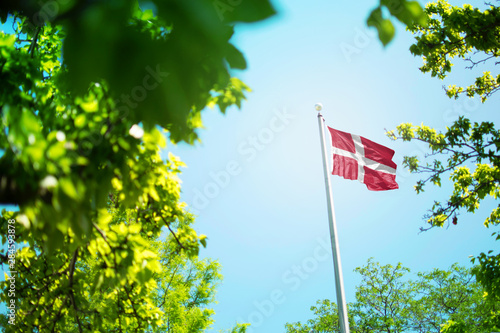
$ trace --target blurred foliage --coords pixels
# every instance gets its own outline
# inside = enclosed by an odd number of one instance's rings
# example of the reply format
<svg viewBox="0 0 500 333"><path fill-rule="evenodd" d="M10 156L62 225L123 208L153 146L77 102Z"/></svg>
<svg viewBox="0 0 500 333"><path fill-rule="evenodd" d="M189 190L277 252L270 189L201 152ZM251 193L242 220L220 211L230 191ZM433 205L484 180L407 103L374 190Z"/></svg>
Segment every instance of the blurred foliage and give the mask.
<svg viewBox="0 0 500 333"><path fill-rule="evenodd" d="M430 227L420 230L459 224L459 212L476 213L484 200L497 200L500 195L500 133L493 122L472 122L465 117L459 117L446 131L442 132L424 125L416 126L408 123L399 125L396 130L388 133L389 137L406 141L418 140L425 143L430 151L422 161L416 156L406 156L403 163L411 172L427 174L427 177L418 181L415 187L417 193L423 192L428 182L440 187L447 177L453 185L452 193L444 202L435 201L429 212L424 216ZM423 73L430 72L433 77L444 79L452 70L452 60L460 58L470 65L466 69L475 69L484 64L498 65L500 45L500 14L499 7L490 3L486 4L484 11L467 4L460 7L450 5L447 1L440 0L426 5L425 12L428 17L428 25L415 24L409 28L417 42L409 48L414 55L422 57L424 64L420 69ZM479 265L473 270L477 280L485 290L484 300L496 308L484 320L488 331L500 331L500 294L498 288L500 284L500 255L489 250L488 254L482 253L471 260ZM445 93L451 98L457 98L464 93L468 98L480 97L483 103L500 88L500 76L494 77L489 71L485 71L468 87L449 86ZM484 226L494 228L500 224L500 204L484 219ZM470 328L460 321L450 320L445 327L445 332L469 332ZM492 236L499 240L498 233L494 232Z"/></svg>
<svg viewBox="0 0 500 333"><path fill-rule="evenodd" d="M200 332L210 325L212 311L205 306L213 300L213 288L220 278L217 264L196 260L200 245L207 246L207 236L197 234L191 226L193 218L180 198L180 169L184 164L172 154L163 159L160 153L168 141L193 143L198 140L197 130L203 127L201 112L207 107L218 107L224 113L231 106L239 107L250 89L231 74L231 69L246 69L245 56L230 42L236 22L257 22L275 14L268 0L243 1L119 0L110 1L64 0L8 0L0 2L0 20L11 32L0 32L0 204L18 205L18 212L1 211L0 226L4 231L14 225L14 238L2 233L2 244L9 245L15 240L16 255L15 268L19 274L16 283L17 326L7 325L7 317L2 318L5 331L120 332L153 331ZM10 263L5 247L0 253L3 265ZM166 243L158 241L163 230L169 233ZM8 302L10 297L3 288L1 299Z"/></svg>
<svg viewBox="0 0 500 333"><path fill-rule="evenodd" d="M399 263L395 266L389 265L381 265L370 258L366 265L355 269L362 277L360 285L356 287L356 302L348 304L348 312L351 332L356 333L391 332L416 332L420 333L441 332L450 322L454 322L458 326L468 328L464 332L477 333L489 332L487 322L489 314L495 310L495 305L484 302L481 285L475 281L471 270L454 264L447 270L435 269L429 272L418 272L415 277L409 277L410 270ZM287 333L327 333L340 332L338 322L338 309L336 304L327 300L317 300L317 305L310 308L315 317L304 323L289 323L285 325ZM497 312L500 307L496 306ZM448 329L447 333L453 332Z"/></svg>
<svg viewBox="0 0 500 333"><path fill-rule="evenodd" d="M385 46L391 42L395 34L395 27L391 20L391 17L395 18L406 26L412 26L416 24L425 27L427 24L427 18L421 6L417 1L399 0L380 0L379 5L371 11L369 16L367 19L367 25L377 29L379 39L382 43ZM386 15L387 12L390 15Z"/></svg>

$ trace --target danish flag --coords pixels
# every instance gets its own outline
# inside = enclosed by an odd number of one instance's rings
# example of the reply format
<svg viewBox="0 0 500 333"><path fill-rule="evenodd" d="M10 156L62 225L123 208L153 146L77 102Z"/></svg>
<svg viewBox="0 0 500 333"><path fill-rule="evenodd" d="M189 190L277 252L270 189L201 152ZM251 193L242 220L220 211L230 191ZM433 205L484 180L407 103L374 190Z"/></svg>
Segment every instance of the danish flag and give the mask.
<svg viewBox="0 0 500 333"><path fill-rule="evenodd" d="M328 127L332 138L332 144L333 166L332 174L340 176L346 179L357 180L366 185L369 190L376 191L380 191L398 189L399 187L395 180L397 165L391 160L394 154L394 150L357 135L344 132Z"/></svg>

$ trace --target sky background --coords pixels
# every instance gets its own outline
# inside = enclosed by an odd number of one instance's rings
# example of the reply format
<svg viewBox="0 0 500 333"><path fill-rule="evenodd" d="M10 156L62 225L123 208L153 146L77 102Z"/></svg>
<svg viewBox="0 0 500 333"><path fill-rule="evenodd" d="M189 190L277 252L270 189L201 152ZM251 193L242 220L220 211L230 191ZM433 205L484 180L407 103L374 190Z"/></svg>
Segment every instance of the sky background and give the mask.
<svg viewBox="0 0 500 333"><path fill-rule="evenodd" d="M355 289L361 279L353 270L364 265L370 257L384 265L402 263L414 272L448 268L455 262L470 267L470 256L499 247L490 236L493 231L481 225L495 203L487 202L475 215L462 213L456 226L419 233L419 228L426 226L422 218L435 200L444 200L451 191L446 183L441 189L429 186L425 193L417 196L412 188L420 176L410 175L402 166L403 155L425 156L425 144L394 142L385 137L385 129L392 130L402 122L421 123L444 130L461 114L476 120L498 121L497 107L500 95L495 95L482 105L478 100L449 100L442 88L443 84L470 84L477 73L464 70L465 64L457 62L453 74L444 82L421 73L418 68L423 61L408 52L413 37L398 23L395 40L386 48L382 47L373 30L367 30L365 20L377 1L336 2L321 0L272 0L279 14L263 23L237 26L234 42L247 58L248 70L233 72L253 89L239 111L233 107L224 116L217 110L206 110L203 114L205 129L199 132L202 143L191 146L182 143L167 149L180 157L187 165L182 174L182 198L197 216L195 227L198 233L208 235L208 248L201 250L201 256L216 259L221 263L224 282L218 287L215 321L211 333L232 327L237 321L252 323L248 332L270 333L283 332L285 323L305 321L313 316L309 309L319 299L335 299L335 287L317 116L314 106L318 101L324 105L323 115L328 126L363 136L396 150L398 191L372 192L358 182L332 176L332 181L346 298L349 303L355 300Z"/></svg>
<svg viewBox="0 0 500 333"><path fill-rule="evenodd" d="M233 73L253 88L241 110L231 109L224 116L217 110L206 110L203 115L205 130L200 131L201 142L193 147L181 144L167 148L188 164L181 175L184 200L198 216L195 228L198 233L208 235L208 248L201 251L201 256L220 260L224 280L218 289L215 320L212 332L232 327L236 321L253 323L249 332L282 333L286 322L305 321L313 316L309 309L319 299L336 299L317 116L314 106L318 101L324 104L323 114L328 126L358 134L394 149L400 190L372 193L361 183L332 176L332 181L346 298L348 302L355 301L355 289L361 279L354 269L365 264L370 256L382 264L402 263L414 272L448 268L455 262L470 267L470 256L499 247L490 236L493 231L481 225L494 203L488 202L476 215L461 213L456 226L419 233L419 228L425 225L422 217L435 200L445 200L451 187L436 188L429 186L425 193L417 196L412 188L420 176L410 175L402 166L403 155L424 156L427 151L423 144L394 142L385 137L385 129L394 129L400 123L424 124L444 130L460 115L465 115L476 121L486 120L497 121L498 94L482 105L479 100L450 100L442 90L442 85L471 83L476 73L465 70L465 63L457 62L449 80L441 81L419 71L422 60L411 55L408 49L412 42L412 35L398 23L395 40L384 49L372 30L366 29L365 20L377 1L335 2L322 0L302 1L296 0L274 1L278 14L265 22L237 27L234 42L246 56L248 67L247 71Z"/></svg>

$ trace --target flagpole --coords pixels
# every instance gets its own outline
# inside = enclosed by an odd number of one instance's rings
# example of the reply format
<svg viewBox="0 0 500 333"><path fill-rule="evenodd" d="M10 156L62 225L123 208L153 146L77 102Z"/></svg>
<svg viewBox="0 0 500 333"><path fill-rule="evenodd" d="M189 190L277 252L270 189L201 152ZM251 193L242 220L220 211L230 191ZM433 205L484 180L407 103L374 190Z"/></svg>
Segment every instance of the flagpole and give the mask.
<svg viewBox="0 0 500 333"><path fill-rule="evenodd" d="M325 121L321 113L322 105L318 103L314 106L318 112L318 123L320 131L322 155L324 171L325 184L328 210L330 235L332 248L335 279L337 303L339 316L340 328L340 333L350 333L347 310L345 299L343 280L338 239L335 216L333 199L332 195L330 178L328 164L327 160L328 156L325 141L325 134L324 123Z"/></svg>

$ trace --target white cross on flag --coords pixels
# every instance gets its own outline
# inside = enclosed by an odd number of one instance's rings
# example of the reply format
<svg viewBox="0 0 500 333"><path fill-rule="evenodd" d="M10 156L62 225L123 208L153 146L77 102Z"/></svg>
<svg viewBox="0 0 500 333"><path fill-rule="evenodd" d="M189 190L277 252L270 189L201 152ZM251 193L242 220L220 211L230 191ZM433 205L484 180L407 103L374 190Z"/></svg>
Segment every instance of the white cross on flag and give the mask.
<svg viewBox="0 0 500 333"><path fill-rule="evenodd" d="M395 180L397 166L392 160L395 151L358 135L344 132L328 127L332 138L333 169L331 174L340 176L346 179L354 180L358 180L366 185L369 190L378 191L398 189L398 185Z"/></svg>

